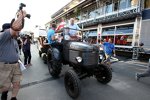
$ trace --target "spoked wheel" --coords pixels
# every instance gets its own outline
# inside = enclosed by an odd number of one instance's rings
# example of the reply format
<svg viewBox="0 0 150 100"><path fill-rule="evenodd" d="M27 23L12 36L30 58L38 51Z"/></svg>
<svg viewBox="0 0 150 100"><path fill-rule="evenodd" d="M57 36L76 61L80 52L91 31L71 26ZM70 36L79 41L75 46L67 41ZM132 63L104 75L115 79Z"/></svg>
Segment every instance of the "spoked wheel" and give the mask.
<svg viewBox="0 0 150 100"><path fill-rule="evenodd" d="M101 64L96 68L95 73L95 77L97 80L99 82L103 84L106 84L110 82L112 78L112 73L111 69L107 66L103 64Z"/></svg>
<svg viewBox="0 0 150 100"><path fill-rule="evenodd" d="M76 98L80 95L81 89L80 85L80 81L77 75L73 70L70 70L65 73L64 81L66 90L70 97L75 98Z"/></svg>
<svg viewBox="0 0 150 100"><path fill-rule="evenodd" d="M58 78L60 73L61 73L61 69L62 65L60 61L56 60L53 54L49 52L47 54L47 61L49 73L50 73L52 77L57 78Z"/></svg>

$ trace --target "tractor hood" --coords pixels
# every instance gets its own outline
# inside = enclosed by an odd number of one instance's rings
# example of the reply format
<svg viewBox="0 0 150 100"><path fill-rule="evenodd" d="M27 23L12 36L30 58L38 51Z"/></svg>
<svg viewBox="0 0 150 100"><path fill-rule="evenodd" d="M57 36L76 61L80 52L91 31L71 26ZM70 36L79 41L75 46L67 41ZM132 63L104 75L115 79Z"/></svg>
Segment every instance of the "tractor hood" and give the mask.
<svg viewBox="0 0 150 100"><path fill-rule="evenodd" d="M82 42L72 42L68 43L68 45L69 49L73 50L84 51L98 51L99 50L97 46L86 43Z"/></svg>

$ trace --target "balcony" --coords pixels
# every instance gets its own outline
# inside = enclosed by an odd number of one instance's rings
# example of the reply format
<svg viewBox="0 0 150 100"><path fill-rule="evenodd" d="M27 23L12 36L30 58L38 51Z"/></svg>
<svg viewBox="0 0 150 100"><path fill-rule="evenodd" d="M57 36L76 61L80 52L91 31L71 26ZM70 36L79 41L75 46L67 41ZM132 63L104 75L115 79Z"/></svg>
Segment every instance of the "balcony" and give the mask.
<svg viewBox="0 0 150 100"><path fill-rule="evenodd" d="M87 13L89 14L84 14L84 16L82 16L82 18L77 24L81 26L83 24L84 26L88 26L93 25L100 23L104 23L116 21L123 20L136 17L137 15L141 15L141 9L140 2L137 3L139 4L133 5L126 5L126 7L119 8L121 7L118 4L117 10L113 11L114 10L113 8L115 4L112 3L111 5L102 7L94 10L95 11L89 12ZM92 17L89 16L90 12L92 15Z"/></svg>

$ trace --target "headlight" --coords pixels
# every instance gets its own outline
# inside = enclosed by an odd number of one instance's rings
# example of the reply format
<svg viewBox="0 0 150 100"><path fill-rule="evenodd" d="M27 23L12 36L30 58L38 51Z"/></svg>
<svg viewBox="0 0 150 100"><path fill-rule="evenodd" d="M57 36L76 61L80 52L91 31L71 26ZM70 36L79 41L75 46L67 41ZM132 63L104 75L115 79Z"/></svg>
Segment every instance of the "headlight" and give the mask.
<svg viewBox="0 0 150 100"><path fill-rule="evenodd" d="M82 58L80 57L76 57L77 62L80 63L82 62Z"/></svg>
<svg viewBox="0 0 150 100"><path fill-rule="evenodd" d="M99 55L100 59L103 59L103 56L101 55Z"/></svg>

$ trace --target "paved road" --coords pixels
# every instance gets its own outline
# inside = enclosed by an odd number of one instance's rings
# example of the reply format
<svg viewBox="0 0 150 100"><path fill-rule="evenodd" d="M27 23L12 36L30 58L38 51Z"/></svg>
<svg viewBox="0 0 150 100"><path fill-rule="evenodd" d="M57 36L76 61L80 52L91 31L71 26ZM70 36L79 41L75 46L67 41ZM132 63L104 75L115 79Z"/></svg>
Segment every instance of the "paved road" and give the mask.
<svg viewBox="0 0 150 100"><path fill-rule="evenodd" d="M82 91L80 97L76 100L149 100L150 98L150 78L145 78L141 79L138 83L134 78L135 72L142 72L147 68L138 65L131 62L129 63L125 61L120 61L112 64L113 70L113 78L111 82L107 85L103 85L97 82L96 79L92 78L88 78L81 81L81 83ZM24 78L22 82L22 86L18 96L18 100L72 100L67 94L64 85L63 77L63 73L68 69L68 66L64 66L62 73L61 72L62 76L58 79L54 79L49 75L47 65L43 63L42 59L38 56L37 48L34 44L32 47L32 64L34 65L28 68L23 72Z"/></svg>

